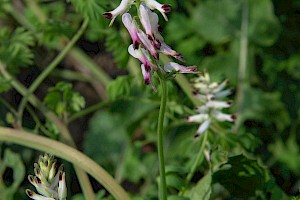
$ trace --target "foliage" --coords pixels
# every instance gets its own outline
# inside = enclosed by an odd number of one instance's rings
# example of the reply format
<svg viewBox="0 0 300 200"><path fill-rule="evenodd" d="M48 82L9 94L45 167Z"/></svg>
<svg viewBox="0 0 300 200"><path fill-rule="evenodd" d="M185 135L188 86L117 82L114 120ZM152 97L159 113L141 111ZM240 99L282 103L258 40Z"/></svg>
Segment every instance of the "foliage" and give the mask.
<svg viewBox="0 0 300 200"><path fill-rule="evenodd" d="M60 82L53 87L49 88L48 93L44 100L44 103L60 117L61 117L66 114L72 114L81 110L85 105L85 101L84 99L79 93L72 91L72 85L68 83Z"/></svg>
<svg viewBox="0 0 300 200"><path fill-rule="evenodd" d="M164 29L161 34L168 44L182 54L187 61L185 65L197 65L199 71L208 71L213 82L221 82L228 78L230 87L237 90L227 98L233 100L233 106L227 109L228 113L236 113L238 118L237 123L233 126L228 122L214 124L208 132L207 140L190 181L187 178L200 150L203 139L202 134L199 139L192 138L199 126L187 122L186 117L194 114L194 102L188 94L192 85L182 81L182 77L175 74L169 75L167 83L168 97L164 127L164 145L168 199L175 200L222 199L299 199L300 162L299 158L300 102L300 29L298 12L300 5L298 1L286 0L210 0L172 1L160 0L161 3L172 4L172 13L167 13L169 21L165 22L159 13L159 21ZM70 130L78 148L109 172L130 194L133 199L157 199L159 175L157 152L157 121L160 102L161 90L157 73L153 74L153 83L157 89L156 94L150 86L145 86L141 80L140 65L130 60L127 48L131 42L130 37L121 21L121 16L117 16L113 27L108 27L109 21L103 18L102 14L117 7L121 0L96 0L40 1L28 0L26 1L5 1L0 4L0 125L19 130L25 130L38 134L42 134L52 139L61 139L63 129ZM0 199L24 199L24 189L30 184L24 179L26 171L32 171L31 166L35 155L30 150L0 141ZM55 71L51 71L34 92L29 92L28 88L45 70L77 32L84 19L88 19L88 26L74 46L57 66ZM84 199L72 170L66 168L69 195L67 199L78 200ZM92 179L97 199L113 199L103 188ZM247 52L245 79L240 80L240 62L241 54ZM97 75L105 72L108 78L108 83L101 84ZM246 49L241 49L241 36L246 36L248 42ZM247 22L247 35L241 35L241 24ZM74 56L73 49L83 49L82 56ZM24 97L29 99L23 109L19 101ZM183 78L188 81L194 78L192 73ZM135 5L130 12L135 12ZM21 84L21 91L17 84ZM170 59L162 56L161 59Z"/></svg>

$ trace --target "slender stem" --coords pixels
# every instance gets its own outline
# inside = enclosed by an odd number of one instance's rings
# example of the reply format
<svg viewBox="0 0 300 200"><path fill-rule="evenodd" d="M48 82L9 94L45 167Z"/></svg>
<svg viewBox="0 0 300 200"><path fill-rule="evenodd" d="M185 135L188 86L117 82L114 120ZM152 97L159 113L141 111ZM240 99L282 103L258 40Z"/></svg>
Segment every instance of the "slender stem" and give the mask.
<svg viewBox="0 0 300 200"><path fill-rule="evenodd" d="M200 163L200 161L203 155L206 142L207 142L207 131L203 133L203 138L200 148L200 150L199 150L194 163L193 164L191 169L186 179L186 180L188 184L191 180Z"/></svg>
<svg viewBox="0 0 300 200"><path fill-rule="evenodd" d="M0 141L11 142L41 151L47 152L52 154L65 160L70 162L74 165L84 170L96 179L100 183L118 200L128 200L130 199L128 195L120 185L100 166L95 162L79 151L75 149L60 142L55 141L42 136L35 135L27 132L13 129L9 128L0 127Z"/></svg>
<svg viewBox="0 0 300 200"><path fill-rule="evenodd" d="M68 123L69 123L81 117L96 111L97 110L109 104L111 102L107 101L102 101L102 102L95 104L83 110L78 112L73 115L68 119Z"/></svg>
<svg viewBox="0 0 300 200"><path fill-rule="evenodd" d="M249 24L248 15L249 15L248 0L244 0L243 4L242 15L241 31L240 46L239 69L238 78L237 99L237 109L238 117L240 112L242 114L244 98L245 87L247 83L246 77L247 65L248 45L248 22ZM241 122L240 116L237 120L234 128L235 132L237 131L239 127Z"/></svg>
<svg viewBox="0 0 300 200"><path fill-rule="evenodd" d="M111 77L100 67L93 62L91 58L86 55L83 51L77 48L74 48L69 52L70 56L74 59L80 63L82 67L86 68L91 71L91 72L94 76L99 82L105 86L111 81Z"/></svg>
<svg viewBox="0 0 300 200"><path fill-rule="evenodd" d="M22 120L22 117L24 109L28 100L28 96L30 96L38 87L43 81L56 67L64 58L71 49L82 35L87 27L89 22L88 18L86 18L81 26L79 30L74 36L71 40L60 53L50 64L50 65L46 67L46 68L37 78L31 85L29 88L28 93L23 98L18 109L19 119ZM20 122L20 126L22 123L23 122Z"/></svg>
<svg viewBox="0 0 300 200"><path fill-rule="evenodd" d="M159 160L160 177L159 190L160 196L160 200L167 200L167 190L166 183L165 164L164 158L163 137L163 131L164 117L166 108L167 96L167 89L166 82L162 76L163 75L159 74L159 78L162 90L161 98L161 102L160 107L158 120L157 135L158 154Z"/></svg>
<svg viewBox="0 0 300 200"><path fill-rule="evenodd" d="M75 144L67 127L59 120L55 114L50 111L32 94L32 95L28 97L29 102L35 107L39 109L44 115L56 125L60 132L62 137L62 140L67 144L75 148ZM79 180L79 182L83 192L86 199L93 200L95 199L95 195L92 189L92 187L88 177L84 172L84 171L75 166L74 167L75 171ZM6 78L10 80L13 86L21 95L25 96L28 92L26 88L7 72L1 62L0 63L0 73Z"/></svg>

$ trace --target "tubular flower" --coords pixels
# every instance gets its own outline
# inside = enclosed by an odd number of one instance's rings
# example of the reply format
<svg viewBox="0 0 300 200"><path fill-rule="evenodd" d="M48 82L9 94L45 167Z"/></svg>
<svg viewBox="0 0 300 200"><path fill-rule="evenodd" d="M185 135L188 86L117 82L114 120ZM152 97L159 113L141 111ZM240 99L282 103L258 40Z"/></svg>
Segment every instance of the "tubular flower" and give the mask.
<svg viewBox="0 0 300 200"><path fill-rule="evenodd" d="M161 4L158 2L154 0L145 0L146 5L152 10L157 9L162 15L167 22L168 20L168 19L166 15L164 14L167 13L171 12L171 5L169 4Z"/></svg>
<svg viewBox="0 0 300 200"><path fill-rule="evenodd" d="M181 73L199 73L195 71L198 69L197 68L196 66L187 66L187 67L174 62L170 62L165 64L164 69L166 72L170 72L175 71Z"/></svg>
<svg viewBox="0 0 300 200"><path fill-rule="evenodd" d="M126 13L122 15L122 21L124 25L127 29L132 39L133 43L134 50L135 49L137 49L139 45L140 43L141 45L141 42L138 36L138 30L135 20L134 21L129 13Z"/></svg>
<svg viewBox="0 0 300 200"><path fill-rule="evenodd" d="M57 165L56 161L52 155L45 154L44 156L40 156L38 163L34 163L34 170L35 176L31 175L27 176L29 181L36 189L39 194L36 193L29 189L26 190L26 194L32 199L37 200L66 200L67 192L65 180L65 174L63 165L60 166L56 172Z"/></svg>
<svg viewBox="0 0 300 200"><path fill-rule="evenodd" d="M204 104L196 108L197 114L188 117L187 120L189 122L199 123L200 125L196 132L195 137L197 137L208 129L211 123L215 121L221 121L219 122L227 121L232 122L236 119L236 115L226 114L220 111L223 109L232 106L232 101L222 101L221 99L231 94L234 90L223 90L227 85L229 81L225 81L221 83L210 82L210 78L208 73L205 73L204 75L194 79L194 83L193 86L195 90L194 95Z"/></svg>
<svg viewBox="0 0 300 200"><path fill-rule="evenodd" d="M119 6L112 11L108 12L106 12L102 15L106 18L109 19L111 19L111 21L109 25L110 26L112 25L115 19L118 15L121 15L129 10L131 5L132 4L134 0L122 0Z"/></svg>
<svg viewBox="0 0 300 200"><path fill-rule="evenodd" d="M155 48L151 42L147 37L145 33L143 31L139 30L138 29L137 35L138 33L138 36L140 39L144 47L148 50L149 50L150 54L157 60L159 60L159 55Z"/></svg>
<svg viewBox="0 0 300 200"><path fill-rule="evenodd" d="M162 43L161 44L160 52L166 55L171 56L183 62L185 62L185 60L184 60L182 55L174 50L169 46L165 43L164 42Z"/></svg>
<svg viewBox="0 0 300 200"><path fill-rule="evenodd" d="M136 58L141 61L147 70L150 71L151 69L155 69L155 66L151 63L150 58L150 54L149 56L148 50L147 52L144 48L136 49L133 48L133 45L131 45L128 47L128 51L132 57Z"/></svg>

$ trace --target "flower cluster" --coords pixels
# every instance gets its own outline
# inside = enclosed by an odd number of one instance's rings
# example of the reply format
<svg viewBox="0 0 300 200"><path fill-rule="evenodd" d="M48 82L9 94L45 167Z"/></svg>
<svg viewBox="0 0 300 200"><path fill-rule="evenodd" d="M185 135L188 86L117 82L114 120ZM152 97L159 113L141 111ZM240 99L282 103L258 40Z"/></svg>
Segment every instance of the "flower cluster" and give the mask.
<svg viewBox="0 0 300 200"><path fill-rule="evenodd" d="M187 117L188 122L201 123L195 135L196 138L201 134L205 132L209 127L213 120L222 121L228 121L232 122L236 119L235 115L226 114L221 111L223 108L227 108L232 105L232 101L222 101L221 99L228 96L228 95L232 94L233 90L229 89L224 90L228 83L227 79L221 83L211 82L210 79L209 74L205 72L203 75L198 77L193 80L194 95L204 104L196 108L196 111L200 113L198 114Z"/></svg>
<svg viewBox="0 0 300 200"><path fill-rule="evenodd" d="M131 55L141 61L141 68L144 79L145 84L152 84L153 89L156 90L152 83L151 78L152 73L157 70L164 70L166 72L193 73L196 71L196 66L189 66L187 67L174 62L166 63L163 69L161 67L159 64L159 52L164 54L175 58L180 61L185 62L182 55L173 49L165 43L164 39L161 34L161 29L158 23L159 19L158 15L151 10L158 10L162 15L167 22L168 19L165 13L169 13L171 10L171 6L168 4L161 4L154 0L142 0L138 1L132 0L122 0L119 6L114 10L103 14L105 18L111 19L110 26L118 15L122 15L122 21L124 25L128 31L130 35L133 43L129 46L128 51ZM127 12L134 3L137 7L138 11L138 17L133 17Z"/></svg>
<svg viewBox="0 0 300 200"><path fill-rule="evenodd" d="M33 191L29 189L26 190L26 194L32 199L37 200L66 200L67 192L65 180L65 174L63 165L60 166L56 173L57 166L57 162L52 155L45 154L44 156L40 156L38 162L34 164L34 172L35 176L31 175L28 176L28 179L33 186L35 187L39 194L37 194Z"/></svg>

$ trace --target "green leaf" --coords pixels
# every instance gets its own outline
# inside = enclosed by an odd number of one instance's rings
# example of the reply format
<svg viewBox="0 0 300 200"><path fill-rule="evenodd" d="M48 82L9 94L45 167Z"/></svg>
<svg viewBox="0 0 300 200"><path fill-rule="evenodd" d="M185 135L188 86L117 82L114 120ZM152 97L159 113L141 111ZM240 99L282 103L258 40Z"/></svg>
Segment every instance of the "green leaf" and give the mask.
<svg viewBox="0 0 300 200"><path fill-rule="evenodd" d="M290 124L290 119L285 107L285 106L281 101L281 94L278 92L264 92L261 90L249 87L245 87L245 100L243 106L243 110L240 115L241 121L248 119L262 121L267 123L274 122L277 128L281 131L288 125Z"/></svg>
<svg viewBox="0 0 300 200"><path fill-rule="evenodd" d="M166 177L166 182L168 187L170 187L180 190L186 185L184 180L180 177L177 175L173 173L174 174L168 174Z"/></svg>
<svg viewBox="0 0 300 200"><path fill-rule="evenodd" d="M60 82L53 87L49 88L48 93L44 99L44 103L60 117L61 117L65 114L73 114L81 110L85 105L85 101L83 97L78 93L73 91L72 89L72 85L70 83Z"/></svg>
<svg viewBox="0 0 300 200"><path fill-rule="evenodd" d="M239 30L239 23L234 20L239 19L239 12L241 4L241 1L229 0L220 0L218 1L206 1L199 3L193 13L192 18L192 22L197 29L195 29L203 38L210 42L218 44L223 43L229 41L232 36Z"/></svg>
<svg viewBox="0 0 300 200"><path fill-rule="evenodd" d="M269 148L269 149L277 160L285 165L290 169L296 174L300 174L299 172L300 164L300 160L299 155L300 151L299 147L297 143L296 136L293 134L288 138L286 142L281 141L283 140L278 139L275 143L270 145Z"/></svg>
<svg viewBox="0 0 300 200"><path fill-rule="evenodd" d="M265 169L258 164L256 160L251 160L247 158L243 155L239 155L237 156L229 157L228 162L222 165L220 170L213 174L213 182L222 184L233 196L241 198L245 198L255 196L255 192L258 190L262 190L264 186L267 181L267 177L265 174Z"/></svg>
<svg viewBox="0 0 300 200"><path fill-rule="evenodd" d="M11 87L11 80L9 80L4 77L0 75L0 93L3 92L5 92L11 89L12 85Z"/></svg>
<svg viewBox="0 0 300 200"><path fill-rule="evenodd" d="M122 116L118 114L115 114L104 111L100 111L102 112L97 112L94 116L90 121L88 133L86 134L84 144L84 152L89 156L102 165L108 167L110 173L114 172L112 171L118 164L122 155L122 152L128 144L128 138L126 132L126 124L124 124L124 120Z"/></svg>
<svg viewBox="0 0 300 200"><path fill-rule="evenodd" d="M88 17L88 18L97 20L102 19L102 15L104 12L103 5L102 7L103 1L91 0L68 0L68 2L71 2L74 7L76 11L83 15L84 17Z"/></svg>
<svg viewBox="0 0 300 200"><path fill-rule="evenodd" d="M0 29L0 60L7 66L9 71L15 73L19 72L19 68L31 65L34 57L32 52L31 51L30 47L34 45L34 40L33 35L28 31L24 29L26 28L20 27L16 28L13 32L7 28L5 27Z"/></svg>
<svg viewBox="0 0 300 200"><path fill-rule="evenodd" d="M265 46L270 46L275 43L279 35L281 27L279 21L274 13L274 10L273 5L271 0L251 0L253 1L249 1L250 13L249 12L250 17L249 22L250 20L249 29L249 36L251 40L260 45Z"/></svg>
<svg viewBox="0 0 300 200"><path fill-rule="evenodd" d="M209 200L212 190L211 192L211 188L212 176L210 171L209 173L204 176L196 185L185 193L185 196L189 197L192 200Z"/></svg>
<svg viewBox="0 0 300 200"><path fill-rule="evenodd" d="M25 174L25 167L23 163L19 154L15 153L8 149L6 149L4 153L4 156L2 161L0 158L0 176L3 176L3 174L6 168L11 168L13 171L13 182L12 184L8 186L2 183L2 185L0 182L0 199L10 200L14 200L14 195L22 182L24 178Z"/></svg>
<svg viewBox="0 0 300 200"><path fill-rule="evenodd" d="M107 91L108 95L111 100L115 100L120 97L125 97L129 96L131 90L132 82L132 77L128 76L118 76L117 78L109 83L107 87Z"/></svg>

